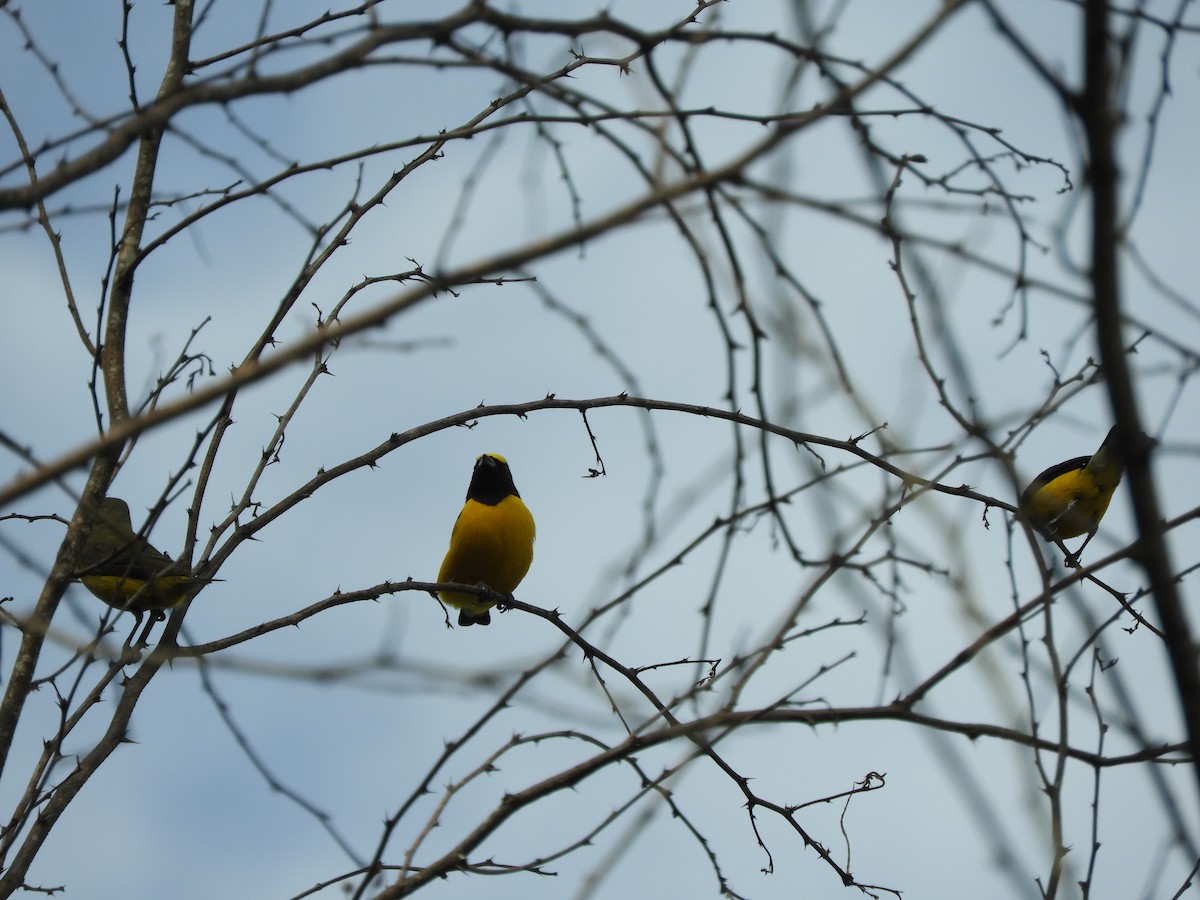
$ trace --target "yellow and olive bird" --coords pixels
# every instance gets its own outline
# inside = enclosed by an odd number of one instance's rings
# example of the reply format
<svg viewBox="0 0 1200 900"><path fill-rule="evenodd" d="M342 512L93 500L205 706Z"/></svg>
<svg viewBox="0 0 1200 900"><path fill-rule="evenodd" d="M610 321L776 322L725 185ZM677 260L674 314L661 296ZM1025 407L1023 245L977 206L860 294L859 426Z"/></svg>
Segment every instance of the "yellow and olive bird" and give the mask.
<svg viewBox="0 0 1200 900"><path fill-rule="evenodd" d="M464 506L453 527L449 548L439 570L438 581L474 585L485 585L498 593L511 594L523 579L532 562L535 525L533 517L521 499L506 460L501 455L489 453L477 457ZM494 603L472 594L444 590L438 594L442 601L459 609L458 624L465 627L475 624L486 625L490 623L490 609Z"/></svg>
<svg viewBox="0 0 1200 900"><path fill-rule="evenodd" d="M125 501L111 496L101 500L90 522L90 529L80 552L79 567L76 576L92 594L116 609L133 612L139 622L144 612L165 610L174 606L206 582L192 576L188 567L153 548L145 538L132 529L129 508Z"/></svg>
<svg viewBox="0 0 1200 900"><path fill-rule="evenodd" d="M1080 555L1096 532L1123 474L1125 464L1116 447L1116 429L1114 425L1094 455L1073 458L1046 469L1034 479L1021 494L1019 508L1035 529L1048 541L1058 542L1087 533L1087 537L1077 552L1068 555L1068 561L1077 563Z"/></svg>

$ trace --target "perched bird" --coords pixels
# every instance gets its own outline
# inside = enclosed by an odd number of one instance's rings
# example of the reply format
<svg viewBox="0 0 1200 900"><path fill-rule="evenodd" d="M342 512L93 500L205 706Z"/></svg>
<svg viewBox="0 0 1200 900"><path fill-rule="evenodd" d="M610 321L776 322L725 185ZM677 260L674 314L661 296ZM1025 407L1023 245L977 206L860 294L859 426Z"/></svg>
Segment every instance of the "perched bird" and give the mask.
<svg viewBox="0 0 1200 900"><path fill-rule="evenodd" d="M111 496L101 500L90 522L90 529L81 550L76 576L92 594L116 609L133 612L139 621L145 612L162 610L173 607L206 582L193 577L189 568L157 550L132 529L129 508L125 501Z"/></svg>
<svg viewBox="0 0 1200 900"><path fill-rule="evenodd" d="M454 525L449 546L438 576L438 581L487 586L497 593L511 594L523 579L532 562L535 533L534 520L515 487L509 467L503 456L487 453L477 458L463 508ZM458 625L489 625L492 602L471 594L443 590L439 595L442 601L459 609Z"/></svg>
<svg viewBox="0 0 1200 900"><path fill-rule="evenodd" d="M1087 533L1087 537L1077 552L1068 555L1068 561L1076 561L1097 530L1123 474L1124 462L1116 448L1116 429L1114 425L1094 455L1073 458L1046 469L1034 479L1021 494L1019 508L1032 525L1046 540L1059 542Z"/></svg>

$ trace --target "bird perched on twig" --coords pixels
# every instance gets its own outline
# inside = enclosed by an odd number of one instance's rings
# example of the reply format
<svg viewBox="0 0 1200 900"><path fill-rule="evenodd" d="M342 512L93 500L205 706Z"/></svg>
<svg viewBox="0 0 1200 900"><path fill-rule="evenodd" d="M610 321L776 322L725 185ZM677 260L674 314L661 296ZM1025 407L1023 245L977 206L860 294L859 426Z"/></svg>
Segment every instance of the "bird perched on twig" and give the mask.
<svg viewBox="0 0 1200 900"><path fill-rule="evenodd" d="M79 555L76 577L92 594L116 609L133 613L139 624L144 613L152 610L157 618L165 617L161 611L175 606L209 581L193 577L189 567L157 550L142 536L132 529L129 508L125 501L114 497L103 498L90 518L88 533Z"/></svg>
<svg viewBox="0 0 1200 900"><path fill-rule="evenodd" d="M453 528L449 547L441 566L437 581L486 586L498 593L511 594L523 579L532 562L535 533L534 519L520 497L505 458L492 452L477 457L465 502ZM444 591L438 594L442 601L459 609L458 624L465 627L475 624L488 625L493 601L462 592Z"/></svg>
<svg viewBox="0 0 1200 900"><path fill-rule="evenodd" d="M1019 508L1030 523L1046 540L1058 543L1067 555L1068 564L1077 565L1080 555L1095 534L1124 472L1124 462L1116 445L1116 426L1114 426L1094 454L1070 459L1048 468L1031 481L1020 496ZM1061 541L1084 534L1088 536L1075 554L1067 552Z"/></svg>

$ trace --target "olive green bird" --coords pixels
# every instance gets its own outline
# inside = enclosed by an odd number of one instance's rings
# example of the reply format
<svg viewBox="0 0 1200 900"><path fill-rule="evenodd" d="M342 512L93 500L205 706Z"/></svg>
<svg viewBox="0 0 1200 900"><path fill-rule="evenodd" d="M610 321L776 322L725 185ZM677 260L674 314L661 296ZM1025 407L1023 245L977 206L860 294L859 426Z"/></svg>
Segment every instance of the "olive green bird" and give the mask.
<svg viewBox="0 0 1200 900"><path fill-rule="evenodd" d="M208 581L193 577L188 567L154 548L145 538L132 529L129 508L125 501L112 497L102 499L88 525L89 530L79 556L79 566L75 576L94 595L113 608L134 613L139 622L144 612L153 611L161 618L161 611L175 606Z"/></svg>

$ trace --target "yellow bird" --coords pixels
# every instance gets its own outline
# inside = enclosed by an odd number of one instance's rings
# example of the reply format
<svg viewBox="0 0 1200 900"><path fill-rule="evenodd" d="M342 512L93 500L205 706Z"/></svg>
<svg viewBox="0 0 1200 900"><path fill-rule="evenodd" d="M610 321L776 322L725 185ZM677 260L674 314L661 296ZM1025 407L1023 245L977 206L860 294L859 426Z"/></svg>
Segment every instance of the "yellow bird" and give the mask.
<svg viewBox="0 0 1200 900"><path fill-rule="evenodd" d="M453 527L449 548L441 565L437 581L486 586L499 593L512 594L529 569L532 561L535 532L534 519L520 497L505 458L497 454L488 453L477 457L464 506ZM475 595L444 590L438 593L442 601L460 610L458 620L460 626L490 624L490 609L494 604Z"/></svg>
<svg viewBox="0 0 1200 900"><path fill-rule="evenodd" d="M207 581L193 577L188 568L152 547L145 538L132 530L129 508L125 501L109 496L100 501L81 551L76 576L92 594L116 609L133 612L139 621L144 612L170 609Z"/></svg>
<svg viewBox="0 0 1200 900"><path fill-rule="evenodd" d="M1078 550L1067 558L1076 561L1097 530L1123 474L1124 464L1115 447L1116 429L1114 425L1094 455L1077 457L1048 468L1036 477L1021 494L1019 508L1032 525L1046 540L1060 542L1086 533L1087 537Z"/></svg>

